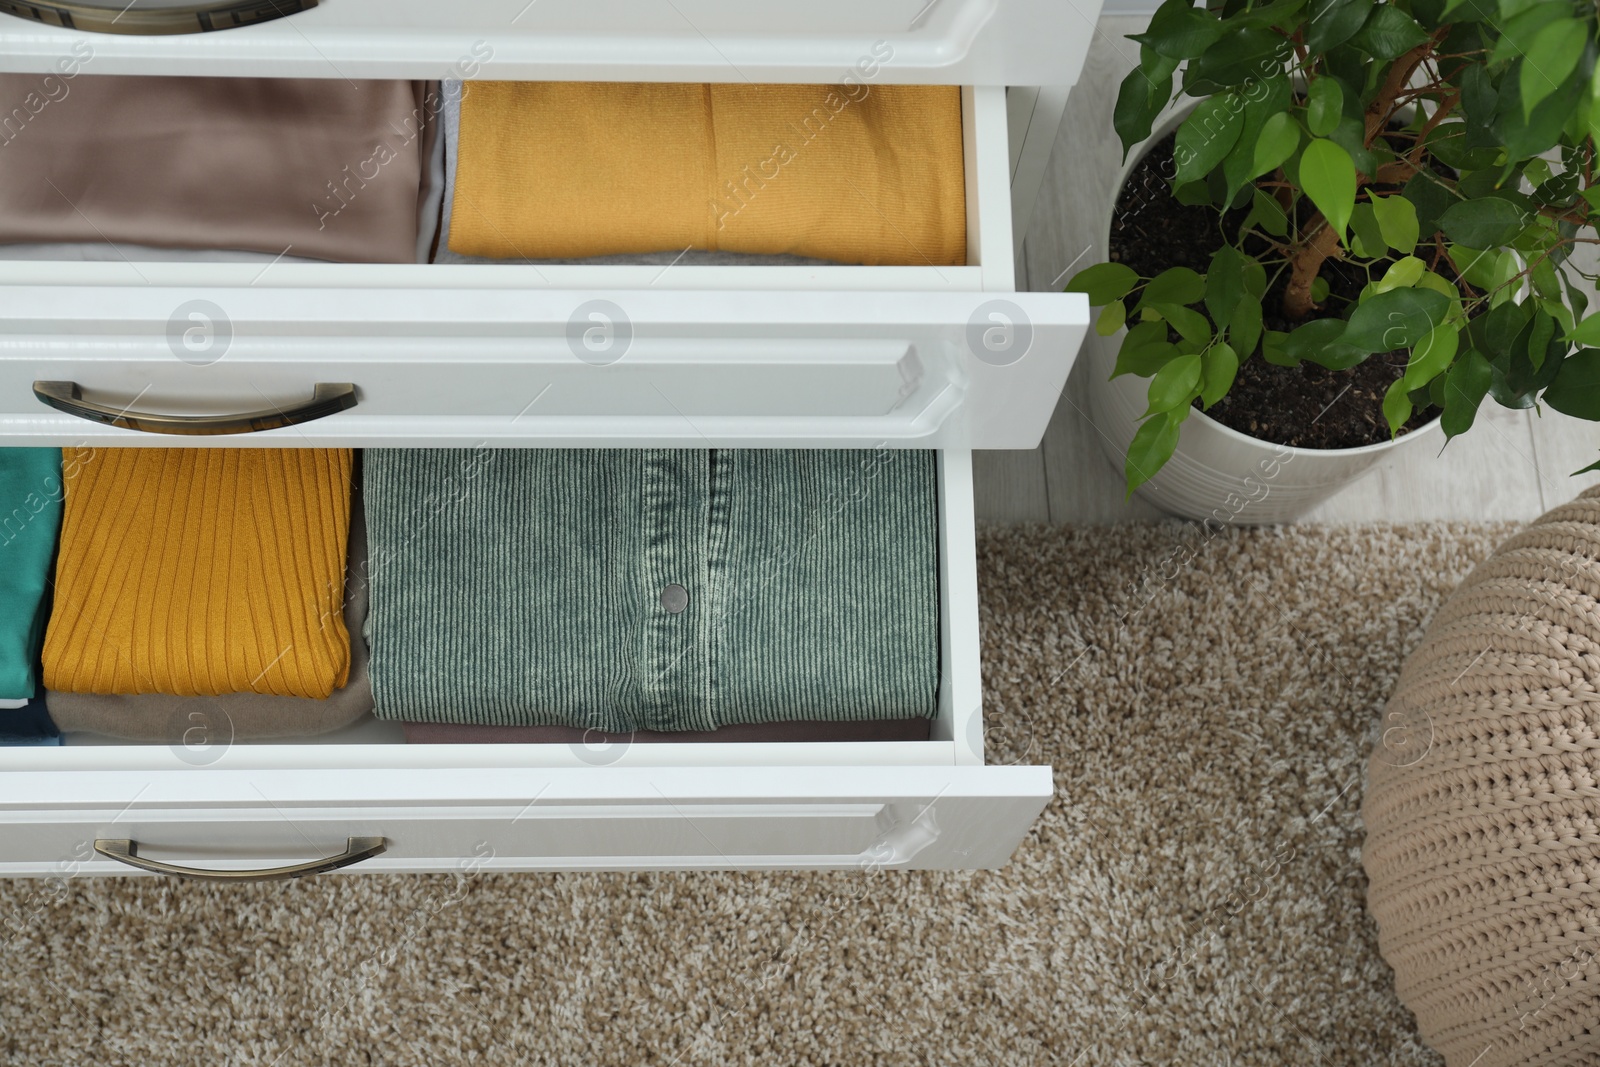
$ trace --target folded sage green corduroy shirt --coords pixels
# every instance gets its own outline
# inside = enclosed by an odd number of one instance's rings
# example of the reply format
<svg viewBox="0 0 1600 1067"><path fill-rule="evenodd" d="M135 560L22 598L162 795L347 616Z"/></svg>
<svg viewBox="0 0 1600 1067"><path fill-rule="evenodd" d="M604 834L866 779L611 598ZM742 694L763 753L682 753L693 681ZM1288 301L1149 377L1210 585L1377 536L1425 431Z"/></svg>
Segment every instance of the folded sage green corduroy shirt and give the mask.
<svg viewBox="0 0 1600 1067"><path fill-rule="evenodd" d="M747 722L908 718L935 714L939 673L938 537L934 454L901 450L422 450L367 450L365 476L371 603L367 629L376 715L389 719L505 725L573 725L608 731L709 729Z"/></svg>

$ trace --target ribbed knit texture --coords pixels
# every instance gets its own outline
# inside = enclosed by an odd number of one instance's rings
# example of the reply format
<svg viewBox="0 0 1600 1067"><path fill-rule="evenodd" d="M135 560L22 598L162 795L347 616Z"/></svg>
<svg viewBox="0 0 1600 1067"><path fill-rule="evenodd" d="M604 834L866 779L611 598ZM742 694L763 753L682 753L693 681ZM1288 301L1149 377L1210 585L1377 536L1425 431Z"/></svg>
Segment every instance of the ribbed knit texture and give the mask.
<svg viewBox="0 0 1600 1067"><path fill-rule="evenodd" d="M376 714L391 719L497 725L569 725L605 730L708 730L732 723L814 719L841 720L930 716L936 711L938 672L937 508L931 452L617 450L371 450L366 453L365 494L371 553L371 604L368 629ZM685 587L688 606L676 614L662 604L662 591L671 584Z"/></svg>
<svg viewBox="0 0 1600 1067"><path fill-rule="evenodd" d="M1384 715L1363 810L1368 833L1363 858L1370 881L1369 904L1402 1001L1415 1012L1422 1035L1455 1067L1591 1067L1600 1062L1600 635L1600 487L1542 517L1479 565L1443 607L1405 667Z"/></svg>
<svg viewBox="0 0 1600 1067"><path fill-rule="evenodd" d="M65 449L66 497L54 603L44 649L45 684L49 689L94 693L160 693L189 696L247 692L323 698L346 682L350 659L349 637L343 621L345 558L350 520L351 451L311 449L101 449Z"/></svg>
<svg viewBox="0 0 1600 1067"><path fill-rule="evenodd" d="M855 264L958 265L966 263L966 201L960 88L954 86L694 84L470 81L464 85L448 249L459 254L504 258L578 257L691 249L760 254L792 254Z"/></svg>
<svg viewBox="0 0 1600 1067"><path fill-rule="evenodd" d="M37 665L47 610L46 588L62 511L63 488L60 450L51 448L0 448L0 699L35 698L38 688Z"/></svg>

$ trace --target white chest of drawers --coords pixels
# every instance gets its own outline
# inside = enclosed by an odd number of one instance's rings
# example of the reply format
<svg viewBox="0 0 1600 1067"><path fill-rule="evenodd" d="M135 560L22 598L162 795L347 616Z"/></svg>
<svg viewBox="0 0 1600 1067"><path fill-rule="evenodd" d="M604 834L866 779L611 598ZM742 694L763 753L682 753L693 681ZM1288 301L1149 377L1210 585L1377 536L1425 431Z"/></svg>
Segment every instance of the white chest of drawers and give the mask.
<svg viewBox="0 0 1600 1067"><path fill-rule="evenodd" d="M485 0L460 6L429 0L324 0L317 7L257 26L176 38L89 34L0 15L0 69L48 74L61 56L92 48L83 72L263 76L835 82L882 41L893 51L871 76L884 82L963 84L970 264L959 267L745 267L42 263L0 260L0 436L5 444L514 447L574 446L915 447L939 449L942 690L931 741L912 743L629 745L594 750L555 745L405 746L382 724L302 744L205 744L188 749L114 743L0 751L0 873L52 875L130 870L93 849L95 841L132 840L139 856L230 873L339 853L349 839L382 838L383 850L351 870L883 867L983 867L1003 864L1053 791L1049 767L984 765L970 449L1034 446L1043 432L1089 319L1081 296L1014 292L1012 171L1021 154L1008 136L1007 86L1069 86L1080 69L1099 4L1041 0L827 0L802 6L701 0ZM292 427L183 440L86 421L40 402L39 382L103 408L201 416L293 411L320 385L354 385L354 406ZM176 313L197 299L219 310L226 351L207 362L177 360L168 338ZM567 336L595 300L608 302L626 345L614 360L576 359Z"/></svg>

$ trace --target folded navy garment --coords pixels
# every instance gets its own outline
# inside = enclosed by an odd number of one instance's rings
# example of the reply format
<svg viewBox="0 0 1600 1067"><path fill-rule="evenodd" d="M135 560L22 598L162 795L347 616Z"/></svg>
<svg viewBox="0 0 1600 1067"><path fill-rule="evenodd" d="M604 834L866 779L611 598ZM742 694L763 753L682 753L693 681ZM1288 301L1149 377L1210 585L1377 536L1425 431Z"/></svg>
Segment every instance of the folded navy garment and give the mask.
<svg viewBox="0 0 1600 1067"><path fill-rule="evenodd" d="M609 732L711 730L738 723L926 718L936 713L939 670L938 537L934 454L907 450L424 450L368 450L365 479L371 598L367 630L376 716L404 721L512 726L572 726Z"/></svg>
<svg viewBox="0 0 1600 1067"><path fill-rule="evenodd" d="M62 743L60 732L48 713L45 699L42 693L33 699L23 708L0 711L0 746L14 747L31 746L58 746Z"/></svg>

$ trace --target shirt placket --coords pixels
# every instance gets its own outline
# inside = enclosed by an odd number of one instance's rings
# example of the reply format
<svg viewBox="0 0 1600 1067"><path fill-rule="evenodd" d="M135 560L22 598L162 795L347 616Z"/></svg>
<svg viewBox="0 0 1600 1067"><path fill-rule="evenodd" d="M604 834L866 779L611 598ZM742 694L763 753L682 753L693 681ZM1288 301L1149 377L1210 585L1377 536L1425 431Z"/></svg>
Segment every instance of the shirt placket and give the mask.
<svg viewBox="0 0 1600 1067"><path fill-rule="evenodd" d="M652 449L645 465L644 505L646 588L640 591L644 601L642 645L647 672L643 687L643 719L638 728L664 731L709 728L709 643L706 623L710 606L708 561L709 456L705 450Z"/></svg>

